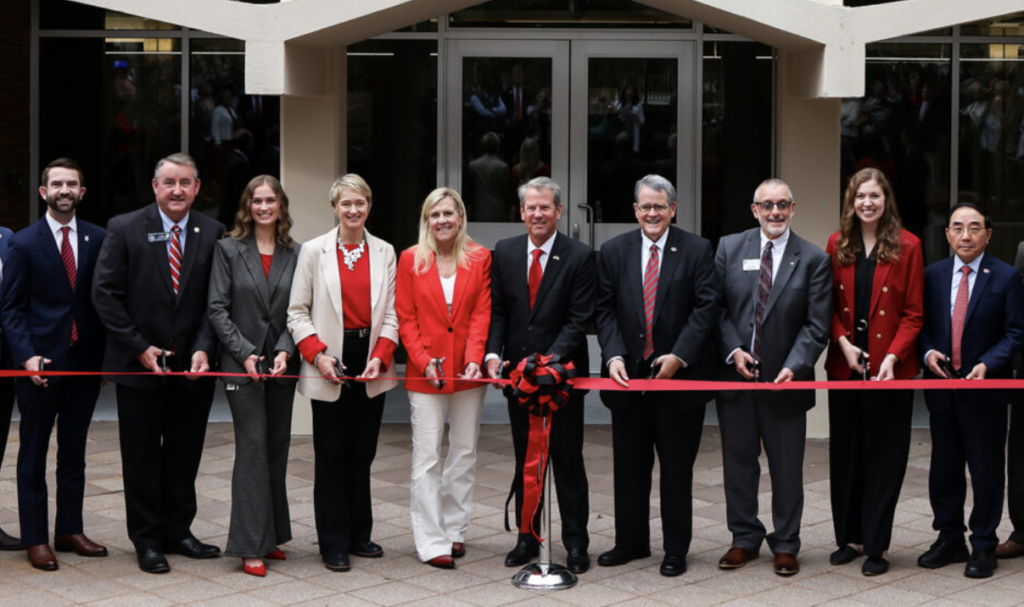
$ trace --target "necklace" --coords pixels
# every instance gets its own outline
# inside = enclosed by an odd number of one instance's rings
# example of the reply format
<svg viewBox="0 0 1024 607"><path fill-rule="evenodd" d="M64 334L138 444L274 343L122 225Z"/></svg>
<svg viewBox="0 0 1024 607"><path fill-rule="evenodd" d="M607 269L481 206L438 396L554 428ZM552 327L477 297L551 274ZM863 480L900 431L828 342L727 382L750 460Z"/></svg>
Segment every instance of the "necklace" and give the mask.
<svg viewBox="0 0 1024 607"><path fill-rule="evenodd" d="M350 271L354 271L354 267L365 251L365 236L357 247L350 250L343 245L341 238L337 238L338 247L343 253L345 267L346 266Z"/></svg>

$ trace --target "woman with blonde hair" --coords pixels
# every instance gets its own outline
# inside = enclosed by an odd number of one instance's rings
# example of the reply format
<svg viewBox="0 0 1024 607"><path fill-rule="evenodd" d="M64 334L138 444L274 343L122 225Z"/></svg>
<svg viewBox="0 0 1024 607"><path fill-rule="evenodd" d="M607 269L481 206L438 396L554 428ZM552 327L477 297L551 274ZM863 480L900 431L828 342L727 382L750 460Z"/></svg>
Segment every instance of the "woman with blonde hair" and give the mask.
<svg viewBox="0 0 1024 607"><path fill-rule="evenodd" d="M297 264L288 311L288 326L303 359L297 390L312 401L315 464L314 507L319 549L326 567L334 572L350 570L349 553L365 558L382 558L383 548L371 540L373 522L370 487L370 469L375 457L384 404L384 392L398 385L391 359L398 340L398 324L395 312L396 261L393 246L371 235L364 227L372 208L372 192L364 180L356 174L347 174L332 183L329 200L340 225L304 245ZM373 381L348 381L344 378L359 378Z"/></svg>
<svg viewBox="0 0 1024 607"><path fill-rule="evenodd" d="M869 167L857 172L851 179L844 198L840 231L830 237L826 251L832 257L834 290L831 341L825 366L831 380L866 379L881 381L913 378L919 370L915 341L923 323L923 261L920 239L902 228L892 189L883 172ZM890 568L885 556L890 545L894 515L909 456L913 392L909 390L829 391L830 435L830 468L832 512L838 549L830 555L831 565L843 565L867 554L861 571L868 576L883 574Z"/></svg>
<svg viewBox="0 0 1024 607"><path fill-rule="evenodd" d="M455 568L454 559L465 555L465 537L470 519L477 456L476 449L485 387L466 380L480 379L491 315L490 252L474 243L467 234L465 205L456 190L440 187L428 195L421 210L419 243L402 253L398 268L397 307L401 338L408 353L405 384L410 396L413 443L410 506L414 539L420 560L438 568ZM449 422L447 459L440 458L446 416Z"/></svg>

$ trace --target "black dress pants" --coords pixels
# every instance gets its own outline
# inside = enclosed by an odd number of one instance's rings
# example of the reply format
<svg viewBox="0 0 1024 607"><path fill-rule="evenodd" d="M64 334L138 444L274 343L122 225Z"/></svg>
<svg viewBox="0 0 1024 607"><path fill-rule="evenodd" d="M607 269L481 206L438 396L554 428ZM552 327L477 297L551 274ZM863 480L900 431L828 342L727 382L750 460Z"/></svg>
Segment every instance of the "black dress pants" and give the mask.
<svg viewBox="0 0 1024 607"><path fill-rule="evenodd" d="M1024 403L1014 403L1011 408L1008 437L1007 460L1007 507L1013 530L1009 538L1018 543L1024 544Z"/></svg>
<svg viewBox="0 0 1024 607"><path fill-rule="evenodd" d="M907 390L880 391L829 390L830 441L830 467L832 515L837 545L863 544L865 555L880 557L890 546L895 511L906 471L910 446L913 391Z"/></svg>
<svg viewBox="0 0 1024 607"><path fill-rule="evenodd" d="M561 520L563 545L566 549L575 548L586 550L589 545L587 526L589 515L589 488L583 455L584 403L584 394L575 392L567 405L554 413L552 417L550 436L550 459ZM517 528L521 528L521 516L523 497L523 476L522 471L528 444L530 414L519 403L517 399L508 398L508 409L516 461L513 489L515 493L515 517ZM534 529L540 529L541 508L537 511L534 521ZM521 541L536 542L532 534L520 534Z"/></svg>
<svg viewBox="0 0 1024 607"><path fill-rule="evenodd" d="M140 389L119 384L116 390L128 533L137 550L147 548L162 549L164 544L191 537L190 528L197 511L195 483L202 455L215 384L213 378L191 379L170 376L158 389Z"/></svg>
<svg viewBox="0 0 1024 607"><path fill-rule="evenodd" d="M314 507L320 554L326 556L348 553L354 545L371 540L373 521L370 486L370 470L375 457L385 398L384 394L368 399L364 382L350 382L348 387L343 386L338 400L332 402L312 400L315 465L314 480ZM343 360L348 375L355 376L363 372L367 360L369 338L347 338L344 343Z"/></svg>

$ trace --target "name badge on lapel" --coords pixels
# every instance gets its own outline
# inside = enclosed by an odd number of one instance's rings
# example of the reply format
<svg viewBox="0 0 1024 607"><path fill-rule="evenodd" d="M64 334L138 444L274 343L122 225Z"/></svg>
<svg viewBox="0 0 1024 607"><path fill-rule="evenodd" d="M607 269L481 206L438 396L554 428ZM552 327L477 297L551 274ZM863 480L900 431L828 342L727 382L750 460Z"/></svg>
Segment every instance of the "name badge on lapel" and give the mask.
<svg viewBox="0 0 1024 607"><path fill-rule="evenodd" d="M166 232L159 232L155 233L147 233L147 239L149 243L155 243L166 242L170 240L170 234Z"/></svg>
<svg viewBox="0 0 1024 607"><path fill-rule="evenodd" d="M758 271L760 268L760 259L743 259L743 271Z"/></svg>

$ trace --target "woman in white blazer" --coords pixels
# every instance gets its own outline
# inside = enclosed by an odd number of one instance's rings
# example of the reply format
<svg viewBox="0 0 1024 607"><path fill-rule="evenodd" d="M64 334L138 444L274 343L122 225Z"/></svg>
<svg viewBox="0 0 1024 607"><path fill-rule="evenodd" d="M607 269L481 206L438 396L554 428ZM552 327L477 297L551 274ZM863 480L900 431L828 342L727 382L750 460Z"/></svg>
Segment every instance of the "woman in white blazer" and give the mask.
<svg viewBox="0 0 1024 607"><path fill-rule="evenodd" d="M298 391L312 400L315 463L314 508L320 552L326 567L337 572L350 570L349 553L366 558L381 558L382 548L370 540L373 522L370 491L370 469L374 459L384 404L384 392L397 385L391 357L398 342L398 323L395 311L396 259L393 246L369 234L363 227L372 207L372 191L362 178L352 173L336 180L330 188L330 203L340 223L338 227L306 243L301 249L292 286L287 325L302 357ZM358 377L373 381L347 381L343 378Z"/></svg>

